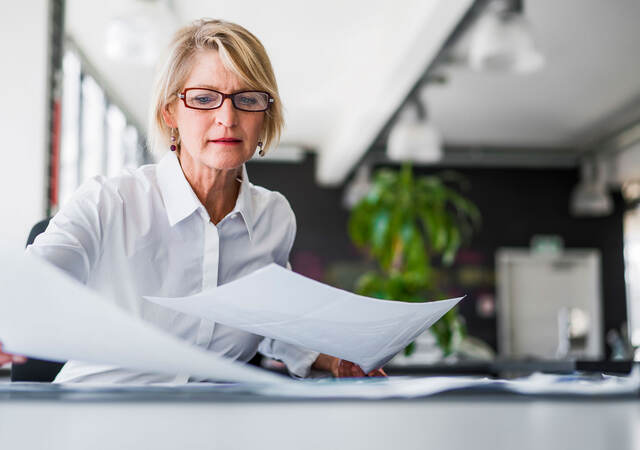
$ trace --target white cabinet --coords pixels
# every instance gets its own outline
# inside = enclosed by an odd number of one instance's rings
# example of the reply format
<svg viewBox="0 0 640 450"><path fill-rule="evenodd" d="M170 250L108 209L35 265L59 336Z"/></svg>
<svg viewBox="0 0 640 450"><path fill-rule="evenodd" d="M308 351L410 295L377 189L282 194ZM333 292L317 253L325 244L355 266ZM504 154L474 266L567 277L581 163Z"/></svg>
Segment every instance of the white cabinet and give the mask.
<svg viewBox="0 0 640 450"><path fill-rule="evenodd" d="M501 356L519 358L530 357L547 358L566 357L598 359L603 357L600 253L596 250L568 250L555 254L537 254L525 249L507 249L499 249L496 255L498 315L498 349Z"/></svg>

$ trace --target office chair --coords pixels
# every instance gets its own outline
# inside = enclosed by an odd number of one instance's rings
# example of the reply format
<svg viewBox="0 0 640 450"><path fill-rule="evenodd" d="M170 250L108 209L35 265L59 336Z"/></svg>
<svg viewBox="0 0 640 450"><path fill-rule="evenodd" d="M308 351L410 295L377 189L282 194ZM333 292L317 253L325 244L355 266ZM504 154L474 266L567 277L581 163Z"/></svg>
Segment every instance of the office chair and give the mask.
<svg viewBox="0 0 640 450"><path fill-rule="evenodd" d="M56 362L29 358L24 364L12 364L11 375L11 381L52 382L64 364L63 362ZM27 246L33 243L37 235L43 232L48 225L50 218L38 222L32 229L27 240Z"/></svg>

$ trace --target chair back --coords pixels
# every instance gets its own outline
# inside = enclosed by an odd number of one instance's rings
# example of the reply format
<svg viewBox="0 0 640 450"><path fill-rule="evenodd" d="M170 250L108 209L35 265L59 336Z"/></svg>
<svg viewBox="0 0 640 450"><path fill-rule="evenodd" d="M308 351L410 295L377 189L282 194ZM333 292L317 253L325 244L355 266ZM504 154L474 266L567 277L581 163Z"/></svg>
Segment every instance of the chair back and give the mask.
<svg viewBox="0 0 640 450"><path fill-rule="evenodd" d="M12 364L11 377L12 382L22 381L37 382L52 382L59 372L64 364L64 362L49 361L30 358L23 364ZM50 217L34 225L29 235L27 242L27 246L33 243L37 235L45 231L49 223Z"/></svg>

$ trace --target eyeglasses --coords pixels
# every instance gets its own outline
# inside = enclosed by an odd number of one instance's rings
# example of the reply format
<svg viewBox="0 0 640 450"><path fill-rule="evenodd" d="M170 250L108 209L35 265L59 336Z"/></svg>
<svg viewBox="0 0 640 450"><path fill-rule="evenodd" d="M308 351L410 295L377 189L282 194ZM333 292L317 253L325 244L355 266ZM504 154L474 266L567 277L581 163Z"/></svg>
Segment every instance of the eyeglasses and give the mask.
<svg viewBox="0 0 640 450"><path fill-rule="evenodd" d="M230 98L234 107L239 110L253 112L257 112L266 111L274 100L267 92L257 91L246 91L229 94L225 94L221 92L209 89L199 88L185 88L182 93L178 94L178 97L183 100L185 107L193 109L204 110L210 110L219 108L226 98Z"/></svg>

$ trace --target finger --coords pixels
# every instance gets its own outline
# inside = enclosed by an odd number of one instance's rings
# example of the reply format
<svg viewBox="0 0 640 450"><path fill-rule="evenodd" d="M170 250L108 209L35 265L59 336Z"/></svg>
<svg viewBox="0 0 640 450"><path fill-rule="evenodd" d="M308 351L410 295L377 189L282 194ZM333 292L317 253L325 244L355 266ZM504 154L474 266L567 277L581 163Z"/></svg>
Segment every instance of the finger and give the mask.
<svg viewBox="0 0 640 450"><path fill-rule="evenodd" d="M24 364L27 360L27 358L23 356L19 355L13 355L12 360L13 363L20 364Z"/></svg>
<svg viewBox="0 0 640 450"><path fill-rule="evenodd" d="M359 365L354 364L352 370L352 376L357 377L364 377L365 375L364 371L363 371Z"/></svg>
<svg viewBox="0 0 640 450"><path fill-rule="evenodd" d="M22 364L26 362L27 358L23 356L18 355L4 354L0 354L0 365L2 365L10 363Z"/></svg>
<svg viewBox="0 0 640 450"><path fill-rule="evenodd" d="M2 342L0 342L0 364L5 364L11 362L19 364L25 363L27 360L27 358L23 356L19 355L13 355L9 353L3 353L2 348Z"/></svg>
<svg viewBox="0 0 640 450"><path fill-rule="evenodd" d="M3 353L2 347L2 343L0 340L0 364L5 364L12 361L12 356L11 354Z"/></svg>
<svg viewBox="0 0 640 450"><path fill-rule="evenodd" d="M372 377L387 377L387 374L381 369L375 369L368 373L367 376Z"/></svg>

